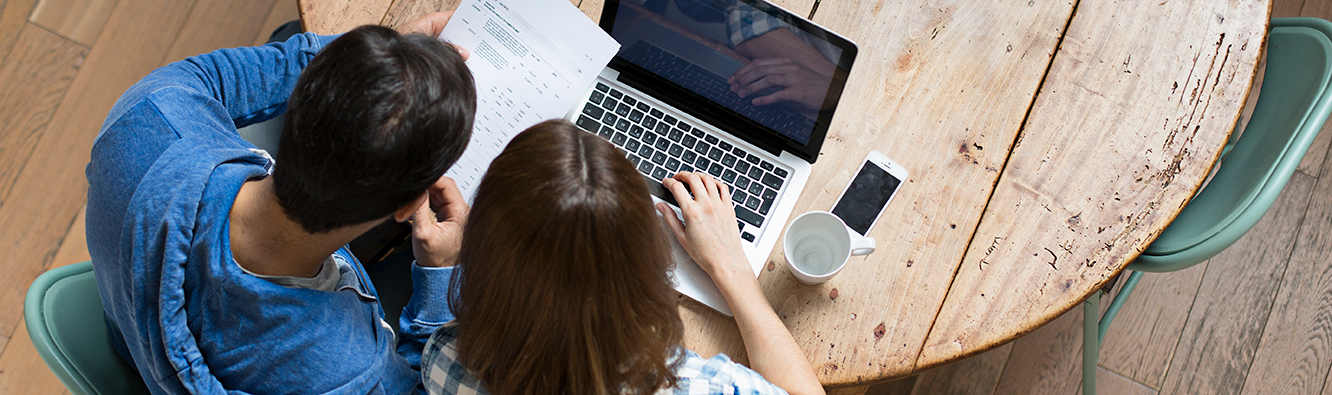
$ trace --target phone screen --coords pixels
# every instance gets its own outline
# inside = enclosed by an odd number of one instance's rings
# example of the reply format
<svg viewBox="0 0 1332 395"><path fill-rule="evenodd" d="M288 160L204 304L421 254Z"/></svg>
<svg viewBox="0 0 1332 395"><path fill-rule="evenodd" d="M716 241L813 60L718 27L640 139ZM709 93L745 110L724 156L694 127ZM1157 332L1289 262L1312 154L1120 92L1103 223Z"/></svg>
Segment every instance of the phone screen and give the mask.
<svg viewBox="0 0 1332 395"><path fill-rule="evenodd" d="M860 234L865 235L900 184L900 180L894 177L877 165L868 161L864 164L832 211L832 213L840 218L850 227Z"/></svg>

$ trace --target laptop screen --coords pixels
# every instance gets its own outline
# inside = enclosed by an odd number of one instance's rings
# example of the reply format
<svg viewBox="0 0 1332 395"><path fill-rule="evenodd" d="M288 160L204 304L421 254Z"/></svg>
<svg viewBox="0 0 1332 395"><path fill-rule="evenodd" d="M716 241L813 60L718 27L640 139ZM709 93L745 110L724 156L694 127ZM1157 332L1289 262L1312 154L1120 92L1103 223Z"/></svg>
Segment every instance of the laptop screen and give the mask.
<svg viewBox="0 0 1332 395"><path fill-rule="evenodd" d="M600 23L622 46L612 64L623 76L638 82L646 92L729 132L755 138L747 140L774 150L786 149L811 162L816 158L839 98L856 51L854 44L820 27L765 2L757 0L609 0Z"/></svg>

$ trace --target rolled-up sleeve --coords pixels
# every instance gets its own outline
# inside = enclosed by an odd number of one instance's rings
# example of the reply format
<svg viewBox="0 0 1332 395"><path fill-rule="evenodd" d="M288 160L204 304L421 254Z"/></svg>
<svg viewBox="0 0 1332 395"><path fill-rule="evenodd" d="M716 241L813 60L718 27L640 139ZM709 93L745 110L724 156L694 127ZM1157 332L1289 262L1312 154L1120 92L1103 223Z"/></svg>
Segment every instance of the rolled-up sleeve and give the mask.
<svg viewBox="0 0 1332 395"><path fill-rule="evenodd" d="M413 288L412 296L399 317L398 353L404 356L412 367L419 370L421 353L430 336L443 324L453 320L454 316L449 302L451 294L450 283L456 267L423 267L413 263L411 269Z"/></svg>

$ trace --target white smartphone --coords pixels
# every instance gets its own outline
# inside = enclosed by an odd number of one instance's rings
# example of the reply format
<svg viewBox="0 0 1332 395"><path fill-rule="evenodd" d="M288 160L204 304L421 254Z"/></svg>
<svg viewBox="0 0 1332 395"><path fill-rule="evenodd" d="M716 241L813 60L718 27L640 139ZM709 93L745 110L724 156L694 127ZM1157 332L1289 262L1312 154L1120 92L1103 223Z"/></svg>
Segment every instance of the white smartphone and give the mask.
<svg viewBox="0 0 1332 395"><path fill-rule="evenodd" d="M877 151L871 151L858 170L855 176L838 198L831 212L843 220L846 225L862 236L868 235L886 207L908 176L908 172L902 167Z"/></svg>

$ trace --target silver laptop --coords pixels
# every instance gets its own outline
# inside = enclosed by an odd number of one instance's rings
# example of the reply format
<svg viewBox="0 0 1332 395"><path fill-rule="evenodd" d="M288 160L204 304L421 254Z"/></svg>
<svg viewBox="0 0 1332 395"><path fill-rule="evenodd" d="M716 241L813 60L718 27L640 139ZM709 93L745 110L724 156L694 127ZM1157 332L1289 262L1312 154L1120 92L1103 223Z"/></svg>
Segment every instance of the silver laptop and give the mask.
<svg viewBox="0 0 1332 395"><path fill-rule="evenodd" d="M810 175L811 164L816 161L858 48L851 41L763 0L606 0L599 25L621 44L621 50L601 73L582 103L565 115L568 120L618 146L648 179L655 200L668 202L679 212L672 195L661 186L660 179L680 171L707 172L730 186L743 248L756 277L760 273ZM673 252L676 264L672 277L676 290L730 316L731 310L708 275L676 244ZM732 89L743 85L746 97Z"/></svg>

